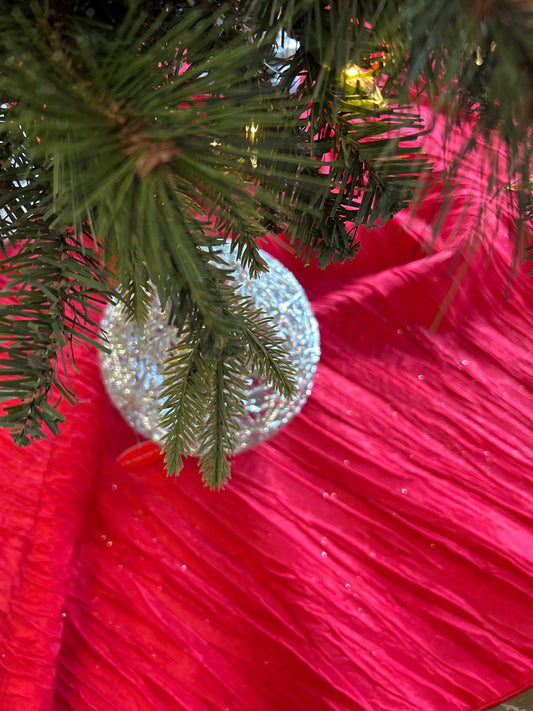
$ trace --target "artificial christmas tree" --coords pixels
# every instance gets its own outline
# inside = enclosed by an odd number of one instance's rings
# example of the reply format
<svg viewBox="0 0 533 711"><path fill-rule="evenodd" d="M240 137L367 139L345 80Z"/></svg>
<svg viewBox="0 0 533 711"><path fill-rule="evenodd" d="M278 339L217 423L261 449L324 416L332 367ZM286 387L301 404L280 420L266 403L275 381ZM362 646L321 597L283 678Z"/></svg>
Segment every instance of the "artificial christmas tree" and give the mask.
<svg viewBox="0 0 533 711"><path fill-rule="evenodd" d="M20 445L59 430L58 400L75 398L64 367L79 340L97 341L101 335L92 307L114 296L124 302L132 318L142 321L153 292L164 310L170 304L170 323L192 345L187 369L205 368L212 404L221 417L206 430L206 439L220 446L231 439L226 413L240 407L243 386L233 374L257 362L273 387L288 395L291 372L273 333L259 326L262 316L240 308L226 280L228 266L213 259L213 250L229 238L236 256L252 276L266 267L257 243L282 229L303 259L317 258L321 267L353 258L358 250L358 227L382 224L414 201L416 187L432 167L421 152L420 135L428 129L417 112L417 96L424 96L446 112L450 123L473 119L477 129L463 147L463 160L484 130L497 129L510 146L504 165L488 165L486 200L493 200L493 174L505 171L522 219L531 217L530 185L531 9L518 3L416 2L375 2L295 0L286 4L248 0L233 5L215 2L1 2L0 13L3 103L2 130L3 176L1 196L6 301L2 308L4 423ZM183 413L170 428L166 444L168 469L176 472L181 465L179 434L198 413L183 406L184 364L167 372L167 407ZM201 456L208 483L220 485L230 470L211 446ZM207 397L191 383L190 403ZM517 226L517 259L523 248ZM293 53L282 51L290 38Z"/></svg>

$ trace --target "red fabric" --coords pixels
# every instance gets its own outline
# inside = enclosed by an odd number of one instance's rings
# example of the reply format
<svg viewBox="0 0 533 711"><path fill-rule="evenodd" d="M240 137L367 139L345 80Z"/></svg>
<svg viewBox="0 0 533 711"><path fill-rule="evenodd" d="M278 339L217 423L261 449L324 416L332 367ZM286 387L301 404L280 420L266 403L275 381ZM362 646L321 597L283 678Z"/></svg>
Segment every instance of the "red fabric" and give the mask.
<svg viewBox="0 0 533 711"><path fill-rule="evenodd" d="M309 295L321 327L322 355L312 396L299 417L271 441L235 458L232 481L222 494L203 489L192 461L178 480L166 478L159 463L125 471L116 465L116 456L137 440L105 395L94 351L81 350L73 380L82 403L70 411L61 436L20 451L2 434L0 529L0 708L4 711L250 711L475 711L533 683L533 486L531 436L533 397L531 278L524 266L509 284L513 254L506 192L489 202L480 228L467 196L479 198L484 146L470 156L455 181L453 204L432 252L426 252L441 199L440 171L446 161L437 130L426 142L426 150L436 158L436 173L417 216L406 213L364 236L362 252L355 262L323 272L302 266L280 247L271 248L297 275ZM467 244L480 230L488 237L471 250ZM436 332L430 328L444 305L449 305Z"/></svg>

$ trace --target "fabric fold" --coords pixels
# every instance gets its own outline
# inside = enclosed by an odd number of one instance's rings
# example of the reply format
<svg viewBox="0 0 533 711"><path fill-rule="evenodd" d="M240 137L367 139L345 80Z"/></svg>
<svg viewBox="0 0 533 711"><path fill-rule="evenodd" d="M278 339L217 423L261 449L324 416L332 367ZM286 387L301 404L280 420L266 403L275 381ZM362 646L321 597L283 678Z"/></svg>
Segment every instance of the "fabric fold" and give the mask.
<svg viewBox="0 0 533 711"><path fill-rule="evenodd" d="M434 236L449 155L442 150L442 121L423 145L437 166L417 213L402 213L382 227L361 231L362 251L354 262L324 271L304 266L276 241L267 248L295 273L308 295L320 325L322 354L311 396L300 414L273 439L234 458L232 479L222 493L204 490L193 458L178 479L166 477L161 461L125 470L115 463L119 453L139 440L107 398L94 350L81 350L74 384L82 403L67 413L62 435L18 452L2 433L0 532L3 540L0 573L0 708L9 711L379 711L479 711L533 684L533 455L529 440L533 413L533 311L533 281L523 264L514 278L514 248L508 237L514 216L503 182L497 200L483 207L483 234L479 234L478 207L487 151L501 151L501 145L479 145L455 177L453 202ZM455 146L462 145L466 129L458 131Z"/></svg>

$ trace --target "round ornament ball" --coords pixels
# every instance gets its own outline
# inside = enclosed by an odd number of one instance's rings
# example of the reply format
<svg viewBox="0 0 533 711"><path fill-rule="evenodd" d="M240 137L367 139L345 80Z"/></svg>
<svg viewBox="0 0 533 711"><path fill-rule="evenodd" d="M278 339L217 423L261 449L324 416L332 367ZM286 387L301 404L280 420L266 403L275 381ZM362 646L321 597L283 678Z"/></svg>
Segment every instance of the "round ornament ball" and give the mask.
<svg viewBox="0 0 533 711"><path fill-rule="evenodd" d="M224 259L232 268L238 294L251 299L275 325L295 373L296 394L290 399L283 397L251 371L245 402L245 415L240 419L238 431L234 433L236 445L233 455L260 443L273 436L299 412L309 396L320 355L320 341L318 325L304 291L292 273L267 252L262 254L270 270L252 280L226 245L222 250ZM175 329L168 325L166 314L162 312L158 300L154 296L145 326L126 320L120 304L110 304L103 315L102 326L107 335L110 352L100 354L102 375L111 399L128 423L141 435L156 442L161 442L167 431L159 424L158 412L162 403L160 393L163 381L163 369L166 353L175 339Z"/></svg>

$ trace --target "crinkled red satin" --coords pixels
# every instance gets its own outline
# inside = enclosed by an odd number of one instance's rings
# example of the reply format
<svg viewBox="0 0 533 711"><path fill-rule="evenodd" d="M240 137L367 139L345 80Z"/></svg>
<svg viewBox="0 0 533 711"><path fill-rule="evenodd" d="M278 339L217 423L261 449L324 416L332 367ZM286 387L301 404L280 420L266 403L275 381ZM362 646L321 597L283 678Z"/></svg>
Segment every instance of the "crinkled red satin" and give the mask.
<svg viewBox="0 0 533 711"><path fill-rule="evenodd" d="M488 202L480 231L487 237L471 250L483 180L482 156L501 150L493 145L471 154L455 181L452 204L433 252L426 250L442 198L438 172L445 160L437 130L426 142L426 151L436 159L436 172L419 213L405 213L364 235L361 254L353 263L324 271L304 267L280 247L270 247L297 275L306 290L321 326L322 355L313 392L301 415L273 440L235 458L232 481L222 494L203 489L192 461L178 480L166 478L159 463L124 471L115 464L116 456L137 440L107 399L94 351L80 350L73 380L82 402L69 412L62 436L19 451L2 434L0 529L2 539L0 572L1 710L6 711L447 711L479 710L533 683L533 452L530 445L533 414L533 281L524 266L509 284L513 260L509 208L502 173L500 197Z"/></svg>

